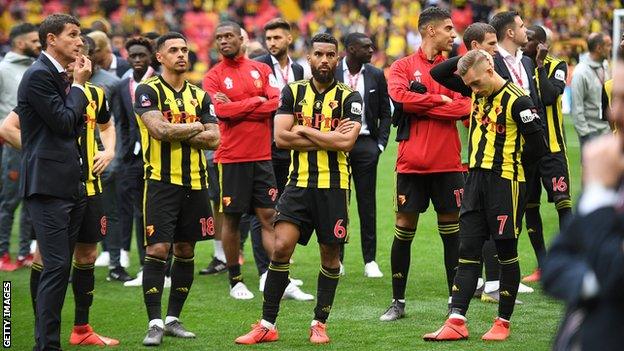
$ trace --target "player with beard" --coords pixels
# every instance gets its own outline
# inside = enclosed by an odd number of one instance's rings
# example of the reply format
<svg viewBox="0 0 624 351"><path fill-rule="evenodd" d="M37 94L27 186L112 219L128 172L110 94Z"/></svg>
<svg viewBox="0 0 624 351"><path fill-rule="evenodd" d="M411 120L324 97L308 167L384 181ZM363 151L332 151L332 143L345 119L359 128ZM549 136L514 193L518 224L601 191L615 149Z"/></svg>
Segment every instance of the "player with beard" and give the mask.
<svg viewBox="0 0 624 351"><path fill-rule="evenodd" d="M348 194L350 186L350 169L347 152L351 150L358 136L361 124L362 100L359 94L333 78L338 61L338 44L336 39L328 34L318 34L312 37L308 60L312 69L313 79L291 83L282 90L281 105L275 116L275 139L278 147L292 150L291 171L288 184L279 200L275 225L275 247L269 267L264 294L262 320L254 325L250 332L236 339L237 344L252 344L275 341L279 338L275 325L282 296L289 282L289 261L298 243L306 246L315 230L320 250L321 262L317 290L317 302L309 334L311 342L317 344L330 342L325 324L331 310L339 278L340 262L340 247L347 240L348 217Z"/></svg>
<svg viewBox="0 0 624 351"><path fill-rule="evenodd" d="M156 58L163 66L163 73L142 82L136 89L135 109L141 134L141 144L145 166L145 188L143 207L146 252L143 273L143 293L149 321L149 330L143 341L144 346L159 346L164 334L182 338L194 338L195 334L187 330L178 319L193 283L194 271L194 249L197 241L209 239L214 235L214 222L207 192L206 160L202 149L215 149L220 141L213 108L209 96L199 88L187 82L184 77L189 65L187 41L182 34L171 32L159 37L156 43ZM162 320L161 304L165 275L165 264L171 248L173 246L173 263L171 267L171 286L166 320Z"/></svg>

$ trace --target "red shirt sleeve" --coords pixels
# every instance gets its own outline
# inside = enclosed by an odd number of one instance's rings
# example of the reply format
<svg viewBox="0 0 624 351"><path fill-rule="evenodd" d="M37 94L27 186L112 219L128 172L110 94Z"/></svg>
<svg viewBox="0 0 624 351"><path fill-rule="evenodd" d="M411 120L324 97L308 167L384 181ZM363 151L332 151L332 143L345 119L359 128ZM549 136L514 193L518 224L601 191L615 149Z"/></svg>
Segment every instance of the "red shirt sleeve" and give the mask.
<svg viewBox="0 0 624 351"><path fill-rule="evenodd" d="M208 72L205 77L202 85L204 90L209 93L210 96L215 107L216 116L220 119L229 120L245 118L259 106L262 104L262 100L258 97L249 98L238 101L234 101L226 103L218 101L215 97L216 93L220 92L219 84L218 82L221 71L218 66L216 66Z"/></svg>
<svg viewBox="0 0 624 351"><path fill-rule="evenodd" d="M392 64L389 75L388 85L388 89L391 99L403 105L403 110L409 113L418 114L427 112L430 109L436 106L443 104L441 96L438 94L431 94L429 93L421 94L409 91L410 80L406 60L401 60Z"/></svg>
<svg viewBox="0 0 624 351"><path fill-rule="evenodd" d="M436 119L449 120L458 120L465 116L470 114L472 102L471 98L462 96L462 95L454 92L450 97L453 101L440 106L435 107L426 111L425 116Z"/></svg>

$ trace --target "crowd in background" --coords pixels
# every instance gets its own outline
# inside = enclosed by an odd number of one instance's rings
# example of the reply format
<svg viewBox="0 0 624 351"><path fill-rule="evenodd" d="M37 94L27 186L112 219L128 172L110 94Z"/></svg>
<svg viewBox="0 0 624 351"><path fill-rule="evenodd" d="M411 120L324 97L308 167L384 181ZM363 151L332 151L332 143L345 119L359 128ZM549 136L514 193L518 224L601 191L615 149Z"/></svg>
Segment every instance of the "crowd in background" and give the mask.
<svg viewBox="0 0 624 351"><path fill-rule="evenodd" d="M126 54L123 45L125 39L134 35L152 32L161 34L170 30L182 32L189 39L193 53L192 70L198 78L219 59L213 39L215 28L219 21L226 18L242 23L251 41L262 41L262 27L269 19L281 16L292 23L294 40L291 55L295 59L305 60L304 53L311 34L326 31L341 39L344 33L363 32L369 35L378 49L371 62L379 68L387 68L397 59L412 53L419 47L421 39L417 29L419 13L429 4L449 7L458 34L457 44L461 45L461 35L467 26L474 22L487 22L495 12L515 9L519 11L527 24L540 24L550 30L551 54L566 60L572 67L578 60L578 56L586 49L585 38L592 32L612 32L613 9L621 7L619 0L584 1L580 0L450 0L369 0L337 0L303 1L289 0L276 1L262 0L89 0L85 1L69 0L0 0L0 53L8 52L8 31L14 24L21 22L39 23L47 15L58 12L70 13L78 17L85 28L95 27L104 31L112 37L116 50L123 58Z"/></svg>

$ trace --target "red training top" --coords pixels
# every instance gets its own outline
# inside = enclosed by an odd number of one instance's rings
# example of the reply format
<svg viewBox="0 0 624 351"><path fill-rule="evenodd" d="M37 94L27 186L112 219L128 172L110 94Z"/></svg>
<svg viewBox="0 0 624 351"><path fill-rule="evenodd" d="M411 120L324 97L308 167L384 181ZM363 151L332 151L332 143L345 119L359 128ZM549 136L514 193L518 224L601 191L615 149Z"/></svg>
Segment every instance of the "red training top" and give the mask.
<svg viewBox="0 0 624 351"><path fill-rule="evenodd" d="M273 112L278 109L280 92L277 86L277 82L270 67L263 63L251 60L241 56L234 59L225 58L211 69L205 76L203 82L203 88L210 96L215 108L215 113L218 117L221 136L220 144L214 155L215 161L219 163L234 163L256 161L271 160L271 120ZM226 103L218 101L214 95L219 92L224 93L232 101ZM267 98L264 102L261 97Z"/></svg>
<svg viewBox="0 0 624 351"><path fill-rule="evenodd" d="M471 106L471 99L444 87L430 77L430 69L446 59L441 55L436 56L431 63L420 48L416 53L395 62L391 65L388 81L389 95L395 101L403 104L403 111L410 119L410 134L408 140L404 140L399 143L396 168L397 173L418 173L423 174L445 172L459 172L463 170L460 157L461 146L455 121L470 114ZM427 93L421 94L409 91L410 81L418 81L427 87ZM443 103L441 95L446 95L454 101L448 103Z"/></svg>

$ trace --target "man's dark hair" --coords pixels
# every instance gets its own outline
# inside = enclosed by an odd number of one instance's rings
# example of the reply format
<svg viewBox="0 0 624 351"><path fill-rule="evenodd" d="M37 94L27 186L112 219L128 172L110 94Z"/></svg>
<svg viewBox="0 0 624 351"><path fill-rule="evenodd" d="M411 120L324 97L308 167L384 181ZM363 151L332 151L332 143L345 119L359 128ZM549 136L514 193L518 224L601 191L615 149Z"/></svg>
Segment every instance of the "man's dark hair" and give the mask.
<svg viewBox="0 0 624 351"><path fill-rule="evenodd" d="M47 35L51 33L57 36L62 33L66 24L73 24L80 27L80 23L76 17L66 14L54 14L45 18L39 27L39 38L42 46L42 50L46 50L47 46Z"/></svg>
<svg viewBox="0 0 624 351"><path fill-rule="evenodd" d="M467 49L470 50L471 48L471 44L473 40L478 43L482 43L485 39L486 33L491 33L496 34L496 30L490 25L486 23L480 22L476 22L467 27L464 33L463 37L463 41Z"/></svg>
<svg viewBox="0 0 624 351"><path fill-rule="evenodd" d="M605 35L602 33L592 33L588 36L587 43L588 51L591 52L595 52L599 46L603 44L605 41Z"/></svg>
<svg viewBox="0 0 624 351"><path fill-rule="evenodd" d="M152 46L150 40L144 37L135 37L130 39L125 43L125 47L128 51L131 47L136 45L143 46L148 50L148 52L152 53Z"/></svg>
<svg viewBox="0 0 624 351"><path fill-rule="evenodd" d="M91 57L95 51L96 45L95 41L90 37L87 35L83 34L82 36L81 34L81 40L82 38L85 48L86 46L87 52L87 56Z"/></svg>
<svg viewBox="0 0 624 351"><path fill-rule="evenodd" d="M349 33L344 39L344 44L345 48L347 48L354 44L358 41L362 39L367 39L368 37L366 34L357 32L353 32L355 33Z"/></svg>
<svg viewBox="0 0 624 351"><path fill-rule="evenodd" d="M264 29L265 32L269 30L279 29L283 29L290 32L291 31L291 27L289 23L285 20L281 18L277 18L270 21L265 24Z"/></svg>
<svg viewBox="0 0 624 351"><path fill-rule="evenodd" d="M526 28L529 30L533 32L534 32L533 37L536 40L541 43L546 43L547 39L547 34L543 27L539 25L533 25Z"/></svg>
<svg viewBox="0 0 624 351"><path fill-rule="evenodd" d="M161 48L167 40L176 39L181 39L187 42L187 39L181 34L177 32L169 32L159 37L156 42L156 51L160 50Z"/></svg>
<svg viewBox="0 0 624 351"><path fill-rule="evenodd" d="M30 23L23 23L17 25L13 27L12 28L9 35L9 40L12 47L15 43L14 42L17 37L33 32L37 32L37 30L38 30L36 26Z"/></svg>
<svg viewBox="0 0 624 351"><path fill-rule="evenodd" d="M311 40L310 47L312 48L313 44L316 43L326 43L333 44L337 47L335 48L338 49L338 42L336 38L332 35L327 33L319 33L315 35L314 35Z"/></svg>
<svg viewBox="0 0 624 351"><path fill-rule="evenodd" d="M150 40L157 40L160 36L160 34L152 31L153 32L148 32L143 34L142 36Z"/></svg>
<svg viewBox="0 0 624 351"><path fill-rule="evenodd" d="M421 32L425 27L432 22L444 20L452 18L448 10L437 7L430 7L422 11L419 17L418 28Z"/></svg>
<svg viewBox="0 0 624 351"><path fill-rule="evenodd" d="M518 12L514 11L506 11L495 14L492 18L489 23L493 27L495 28L497 36L498 41L502 41L505 37L506 31L511 27L515 25L515 18L519 16Z"/></svg>
<svg viewBox="0 0 624 351"><path fill-rule="evenodd" d="M215 29L215 31L219 29L219 28L228 27L232 27L235 33L239 35L243 34L242 33L241 29L242 30L241 26L237 23L232 21L222 21L224 22L220 22Z"/></svg>

